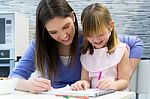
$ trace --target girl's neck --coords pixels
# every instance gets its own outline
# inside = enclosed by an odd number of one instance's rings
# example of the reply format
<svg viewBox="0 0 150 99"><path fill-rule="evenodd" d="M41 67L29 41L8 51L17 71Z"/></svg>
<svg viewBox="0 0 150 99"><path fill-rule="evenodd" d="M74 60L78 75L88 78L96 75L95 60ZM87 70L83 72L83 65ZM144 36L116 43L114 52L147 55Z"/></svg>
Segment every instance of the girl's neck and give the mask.
<svg viewBox="0 0 150 99"><path fill-rule="evenodd" d="M60 44L58 46L60 56L69 56L70 52L70 45L66 45Z"/></svg>

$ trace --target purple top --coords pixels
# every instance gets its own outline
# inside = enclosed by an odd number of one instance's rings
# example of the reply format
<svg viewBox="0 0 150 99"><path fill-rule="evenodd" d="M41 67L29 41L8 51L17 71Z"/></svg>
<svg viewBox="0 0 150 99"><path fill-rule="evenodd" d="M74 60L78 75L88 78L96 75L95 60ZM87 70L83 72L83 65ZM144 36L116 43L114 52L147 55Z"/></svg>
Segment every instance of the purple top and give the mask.
<svg viewBox="0 0 150 99"><path fill-rule="evenodd" d="M131 36L119 35L119 39L124 43L128 44L128 45L130 48L130 58L142 58L143 47L143 43L140 39L135 37L136 36Z"/></svg>

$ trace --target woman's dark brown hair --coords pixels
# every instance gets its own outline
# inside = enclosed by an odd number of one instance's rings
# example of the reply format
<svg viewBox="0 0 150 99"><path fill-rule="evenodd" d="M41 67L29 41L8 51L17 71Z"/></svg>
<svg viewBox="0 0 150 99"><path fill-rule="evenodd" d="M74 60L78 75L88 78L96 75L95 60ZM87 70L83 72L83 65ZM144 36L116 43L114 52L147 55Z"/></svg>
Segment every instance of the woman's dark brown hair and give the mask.
<svg viewBox="0 0 150 99"><path fill-rule="evenodd" d="M62 17L66 18L67 17L71 17L71 12L72 14L73 10L67 2L66 0L41 0L37 8L36 15L36 46L35 57L37 70L41 73L44 78L46 73L48 74L48 77L55 75L59 67L58 60L59 62L59 56L60 56L58 52L58 42L55 41L49 34L46 28L45 27L46 22L50 20L55 18L56 17ZM78 38L78 27L76 15L74 13L75 19L75 23L74 21L75 29L75 35L73 41L71 45L70 51L71 63L74 61L75 61L75 55L77 50ZM47 64L47 68L46 66Z"/></svg>

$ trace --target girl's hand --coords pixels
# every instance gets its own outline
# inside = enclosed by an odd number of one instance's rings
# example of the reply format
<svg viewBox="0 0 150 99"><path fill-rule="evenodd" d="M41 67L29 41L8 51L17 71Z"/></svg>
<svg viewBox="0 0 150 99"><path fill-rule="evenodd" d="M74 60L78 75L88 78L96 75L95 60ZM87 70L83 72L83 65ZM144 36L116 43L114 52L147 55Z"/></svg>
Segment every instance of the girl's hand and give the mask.
<svg viewBox="0 0 150 99"><path fill-rule="evenodd" d="M116 90L115 81L111 81L106 79L101 79L103 80L99 80L96 86L96 88L104 90L108 90L111 89Z"/></svg>
<svg viewBox="0 0 150 99"><path fill-rule="evenodd" d="M84 80L79 80L81 81L78 81L71 85L72 90L76 90L77 91L81 90L85 90L89 88L90 88L90 83L88 81Z"/></svg>
<svg viewBox="0 0 150 99"><path fill-rule="evenodd" d="M32 93L38 93L50 90L52 89L51 85L51 81L47 79L43 78L35 78L27 80L27 84L28 86L27 90Z"/></svg>

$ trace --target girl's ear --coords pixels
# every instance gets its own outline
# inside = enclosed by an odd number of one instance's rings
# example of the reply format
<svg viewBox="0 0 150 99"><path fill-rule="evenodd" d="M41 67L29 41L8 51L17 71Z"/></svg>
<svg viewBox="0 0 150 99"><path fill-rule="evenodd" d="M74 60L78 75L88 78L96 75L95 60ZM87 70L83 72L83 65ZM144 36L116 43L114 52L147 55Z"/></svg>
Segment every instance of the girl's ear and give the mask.
<svg viewBox="0 0 150 99"><path fill-rule="evenodd" d="M114 21L112 21L111 24L111 32L113 30L114 26Z"/></svg>

